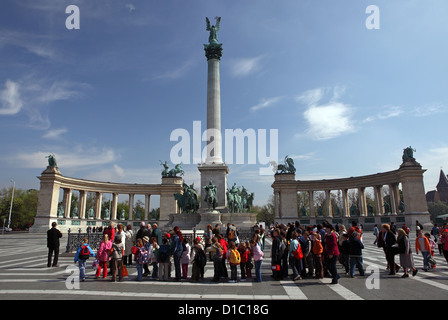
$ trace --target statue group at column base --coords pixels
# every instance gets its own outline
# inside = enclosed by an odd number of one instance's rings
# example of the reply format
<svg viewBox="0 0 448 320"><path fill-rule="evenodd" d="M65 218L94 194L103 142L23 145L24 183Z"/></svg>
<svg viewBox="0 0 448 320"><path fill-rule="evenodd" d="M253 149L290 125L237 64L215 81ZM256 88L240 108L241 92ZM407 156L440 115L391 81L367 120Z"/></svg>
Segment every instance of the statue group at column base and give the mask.
<svg viewBox="0 0 448 320"><path fill-rule="evenodd" d="M227 225L227 223L233 224L239 229L250 229L257 221L255 213L230 213L225 210L221 211L212 209L210 210L206 209L198 213L189 213L171 214L169 222L163 227L170 228L176 226L184 230L192 229L201 230L206 230L207 225L211 225L213 227L218 224L221 225Z"/></svg>

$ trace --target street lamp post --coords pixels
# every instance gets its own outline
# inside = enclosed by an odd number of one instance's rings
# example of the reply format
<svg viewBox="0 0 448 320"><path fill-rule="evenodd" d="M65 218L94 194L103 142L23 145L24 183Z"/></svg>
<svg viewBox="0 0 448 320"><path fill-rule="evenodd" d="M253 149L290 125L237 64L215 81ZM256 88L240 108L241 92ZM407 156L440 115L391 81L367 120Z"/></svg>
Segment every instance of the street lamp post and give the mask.
<svg viewBox="0 0 448 320"><path fill-rule="evenodd" d="M9 216L8 226L8 230L9 230L11 222L11 218L13 203L14 195L15 185L15 181L11 179L10 181L13 182L13 187L11 201Z"/></svg>

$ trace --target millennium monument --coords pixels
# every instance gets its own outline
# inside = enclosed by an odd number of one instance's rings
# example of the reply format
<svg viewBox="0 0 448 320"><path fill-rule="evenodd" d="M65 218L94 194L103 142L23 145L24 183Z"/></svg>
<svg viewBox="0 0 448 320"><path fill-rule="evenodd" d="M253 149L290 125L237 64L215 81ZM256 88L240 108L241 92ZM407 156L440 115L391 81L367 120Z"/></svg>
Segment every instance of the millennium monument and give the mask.
<svg viewBox="0 0 448 320"><path fill-rule="evenodd" d="M225 211L227 202L226 198L227 176L229 169L227 165L223 162L222 155L221 111L220 80L220 73L219 68L222 55L222 44L218 42L217 33L220 27L220 17L216 17L216 25L211 25L210 20L206 17L206 30L210 32L208 44L204 44L205 55L208 63L207 84L207 156L204 162L197 167L201 175L201 203L202 213L213 211Z"/></svg>

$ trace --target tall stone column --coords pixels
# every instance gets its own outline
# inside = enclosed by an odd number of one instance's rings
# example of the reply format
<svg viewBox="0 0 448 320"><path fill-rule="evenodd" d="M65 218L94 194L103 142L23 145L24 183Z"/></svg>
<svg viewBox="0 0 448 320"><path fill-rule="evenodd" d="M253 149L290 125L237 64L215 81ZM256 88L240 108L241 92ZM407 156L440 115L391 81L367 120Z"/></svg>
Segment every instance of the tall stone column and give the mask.
<svg viewBox="0 0 448 320"><path fill-rule="evenodd" d="M350 217L349 203L348 194L348 189L342 189L342 194L343 208L343 212L342 216L345 217Z"/></svg>
<svg viewBox="0 0 448 320"><path fill-rule="evenodd" d="M132 221L134 219L133 215L134 207L134 194L129 194L129 208L128 221Z"/></svg>
<svg viewBox="0 0 448 320"><path fill-rule="evenodd" d="M102 201L102 193L100 192L96 192L96 200L95 219L101 219L101 215Z"/></svg>
<svg viewBox="0 0 448 320"><path fill-rule="evenodd" d="M79 207L80 205L79 212L79 218L82 219L86 219L86 205L87 195L87 191L83 190L79 190Z"/></svg>
<svg viewBox="0 0 448 320"><path fill-rule="evenodd" d="M207 155L204 163L199 165L198 169L201 174L201 211L204 212L208 210L208 206L205 201L206 197L206 190L202 188L209 184L210 180L216 187L218 204L216 209L221 212L225 212L227 204L226 190L227 188L227 174L230 172L228 166L223 162L222 155L221 109L220 86L220 76L219 69L220 59L222 55L222 44L217 42L216 33L219 29L219 25L215 26L208 26L208 30L214 30L209 39L210 43L204 45L205 54L207 58L208 67L207 82Z"/></svg>
<svg viewBox="0 0 448 320"><path fill-rule="evenodd" d="M314 218L315 217L314 206L314 192L312 191L308 191L309 195L309 206L310 214L310 218Z"/></svg>
<svg viewBox="0 0 448 320"><path fill-rule="evenodd" d="M374 186L375 200L376 209L378 217L379 216L383 216L384 214L384 204L382 190L383 189L381 185L379 186Z"/></svg>
<svg viewBox="0 0 448 320"><path fill-rule="evenodd" d="M149 216L150 206L150 200L151 194L146 194L145 197L145 210L144 219L145 221L148 220Z"/></svg>
<svg viewBox="0 0 448 320"><path fill-rule="evenodd" d="M70 213L71 208L72 190L73 189L65 188L64 189L64 196L63 200L64 208L64 218L68 218L72 217L70 216L71 212Z"/></svg>
<svg viewBox="0 0 448 320"><path fill-rule="evenodd" d="M360 216L367 216L367 204L365 191L365 187L361 187L359 188L358 189L358 193L360 212Z"/></svg>
<svg viewBox="0 0 448 320"><path fill-rule="evenodd" d="M113 193L113 196L111 210L111 220L117 220L117 211L118 199L118 195L117 193Z"/></svg>
<svg viewBox="0 0 448 320"><path fill-rule="evenodd" d="M391 215L397 215L397 205L395 192L394 187L392 184L389 184L389 193L390 201L391 211Z"/></svg>
<svg viewBox="0 0 448 320"><path fill-rule="evenodd" d="M325 190L326 197L327 217L333 217L332 207L331 202L331 190Z"/></svg>

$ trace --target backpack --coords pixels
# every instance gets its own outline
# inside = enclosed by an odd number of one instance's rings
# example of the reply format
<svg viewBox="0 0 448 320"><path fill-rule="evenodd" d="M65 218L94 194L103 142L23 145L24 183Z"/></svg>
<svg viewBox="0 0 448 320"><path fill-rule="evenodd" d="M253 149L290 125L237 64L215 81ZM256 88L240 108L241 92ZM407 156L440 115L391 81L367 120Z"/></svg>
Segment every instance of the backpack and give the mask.
<svg viewBox="0 0 448 320"><path fill-rule="evenodd" d="M167 261L168 256L168 252L164 250L160 250L160 247L157 255L158 257L158 262L161 263L166 263Z"/></svg>
<svg viewBox="0 0 448 320"><path fill-rule="evenodd" d="M81 246L81 250L79 254L78 258L82 260L86 260L88 259L90 255L90 251L87 245L83 245L85 246Z"/></svg>
<svg viewBox="0 0 448 320"><path fill-rule="evenodd" d="M218 257L222 257L223 253L223 249L219 244L217 245L216 246L216 250L215 255Z"/></svg>
<svg viewBox="0 0 448 320"><path fill-rule="evenodd" d="M292 252L295 259L299 260L303 258L303 253L301 247L300 242L298 242L298 246L296 250Z"/></svg>
<svg viewBox="0 0 448 320"><path fill-rule="evenodd" d="M229 240L234 240L235 235L235 231L232 229L230 229L228 237Z"/></svg>
<svg viewBox="0 0 448 320"><path fill-rule="evenodd" d="M284 253L286 248L286 245L283 240L280 240L280 243L279 243L277 255L280 257L283 256Z"/></svg>
<svg viewBox="0 0 448 320"><path fill-rule="evenodd" d="M148 263L149 259L149 254L148 250L144 247L140 248L139 247L139 251L138 262L140 264L144 264Z"/></svg>
<svg viewBox="0 0 448 320"><path fill-rule="evenodd" d="M230 264L235 265L236 265L240 264L241 260L241 257L239 252L237 251L239 250L231 250L230 255Z"/></svg>
<svg viewBox="0 0 448 320"><path fill-rule="evenodd" d="M194 260L194 261L198 266L202 268L203 267L206 265L207 259L204 250L197 248L196 249L196 254Z"/></svg>

